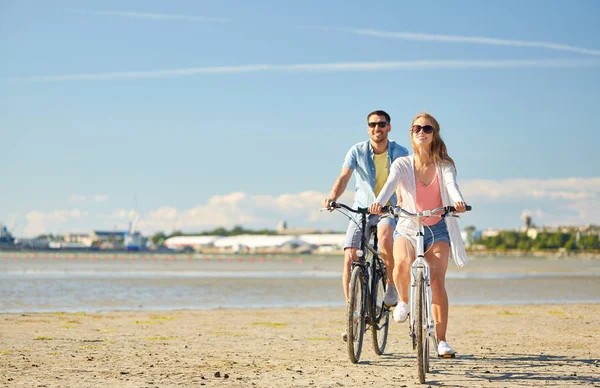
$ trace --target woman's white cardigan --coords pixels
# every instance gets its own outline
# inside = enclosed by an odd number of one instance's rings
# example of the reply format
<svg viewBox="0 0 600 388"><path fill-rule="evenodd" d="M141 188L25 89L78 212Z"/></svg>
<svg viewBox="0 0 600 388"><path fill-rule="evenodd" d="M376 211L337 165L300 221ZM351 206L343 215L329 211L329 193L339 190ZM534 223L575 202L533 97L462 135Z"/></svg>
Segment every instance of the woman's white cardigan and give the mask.
<svg viewBox="0 0 600 388"><path fill-rule="evenodd" d="M402 203L402 207L409 212L416 213L416 180L414 172L414 155L397 158L390 167L390 172L386 183L377 197L376 202L382 204L387 203L399 184L401 185ZM448 163L435 166L438 179L443 206L448 206L452 205L456 202L464 200L456 182L456 173L453 165ZM458 267L464 266L468 261L458 223L456 218L452 217L447 217L446 222L451 244L450 256L452 257ZM396 230L411 237L414 245L414 237L417 233L416 223L411 219L399 216Z"/></svg>

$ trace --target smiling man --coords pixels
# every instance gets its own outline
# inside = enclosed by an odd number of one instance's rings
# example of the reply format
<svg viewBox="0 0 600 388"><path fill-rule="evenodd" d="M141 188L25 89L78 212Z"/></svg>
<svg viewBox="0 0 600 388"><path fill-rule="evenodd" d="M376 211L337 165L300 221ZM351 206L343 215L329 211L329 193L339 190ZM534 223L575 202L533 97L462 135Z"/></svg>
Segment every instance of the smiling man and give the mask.
<svg viewBox="0 0 600 388"><path fill-rule="evenodd" d="M381 190L387 179L391 163L397 158L408 155L408 150L395 142L388 139L388 135L392 129L390 115L384 111L378 110L367 114L367 130L370 139L353 145L348 152L345 158L340 175L335 182L328 198L324 199L323 206L328 208L330 201L336 201L344 192L353 173L356 172L356 187L353 207L367 208L374 200ZM369 234L372 227L376 224L381 256L387 268L388 285L383 303L389 306L395 306L398 301L398 295L394 285L392 275L394 264L392 252L393 248L393 232L396 222L393 218L382 218L377 215L369 215L366 233ZM344 247L344 264L342 277L344 294L347 302L351 262L357 259L356 252L360 245L361 233L355 222L350 221L347 229ZM394 194L390 200L391 205L397 205L397 198ZM342 337L345 341L347 336L344 331Z"/></svg>

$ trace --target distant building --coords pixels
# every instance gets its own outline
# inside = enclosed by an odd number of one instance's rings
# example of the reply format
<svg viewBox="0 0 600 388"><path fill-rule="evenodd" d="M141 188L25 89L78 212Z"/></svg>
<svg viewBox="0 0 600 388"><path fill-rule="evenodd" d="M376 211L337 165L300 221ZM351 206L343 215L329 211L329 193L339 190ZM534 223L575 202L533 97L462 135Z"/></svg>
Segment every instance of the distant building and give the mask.
<svg viewBox="0 0 600 388"><path fill-rule="evenodd" d="M105 242L122 241L127 231L97 231L90 232L90 238L94 241Z"/></svg>
<svg viewBox="0 0 600 388"><path fill-rule="evenodd" d="M67 233L63 235L65 243L81 244L85 246L89 247L91 246L93 242L92 238L89 233Z"/></svg>
<svg viewBox="0 0 600 388"><path fill-rule="evenodd" d="M165 240L164 244L167 248L177 250L182 250L188 248L192 248L196 250L199 250L203 248L212 247L215 240L216 240L222 237L218 236L175 236L169 238Z"/></svg>

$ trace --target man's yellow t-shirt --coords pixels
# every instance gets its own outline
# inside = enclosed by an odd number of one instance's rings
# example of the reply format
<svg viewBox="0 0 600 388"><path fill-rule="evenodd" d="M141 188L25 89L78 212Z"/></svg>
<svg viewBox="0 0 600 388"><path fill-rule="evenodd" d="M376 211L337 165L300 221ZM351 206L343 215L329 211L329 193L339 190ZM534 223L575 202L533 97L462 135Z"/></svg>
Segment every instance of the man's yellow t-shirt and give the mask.
<svg viewBox="0 0 600 388"><path fill-rule="evenodd" d="M375 196L377 197L385 184L387 180L389 173L388 153L385 152L380 154L374 154L375 174L376 174L375 185ZM388 205L390 205L392 201L388 201Z"/></svg>

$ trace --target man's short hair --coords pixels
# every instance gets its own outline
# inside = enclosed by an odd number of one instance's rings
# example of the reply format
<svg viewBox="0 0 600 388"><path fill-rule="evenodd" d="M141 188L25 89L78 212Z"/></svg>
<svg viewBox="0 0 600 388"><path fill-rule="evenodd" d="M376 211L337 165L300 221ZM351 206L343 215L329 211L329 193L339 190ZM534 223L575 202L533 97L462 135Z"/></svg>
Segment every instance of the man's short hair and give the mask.
<svg viewBox="0 0 600 388"><path fill-rule="evenodd" d="M377 110L368 114L367 118L367 122L369 120L370 116L374 115L383 116L385 117L387 122L390 123L391 123L391 119L390 115L386 112L382 110Z"/></svg>

